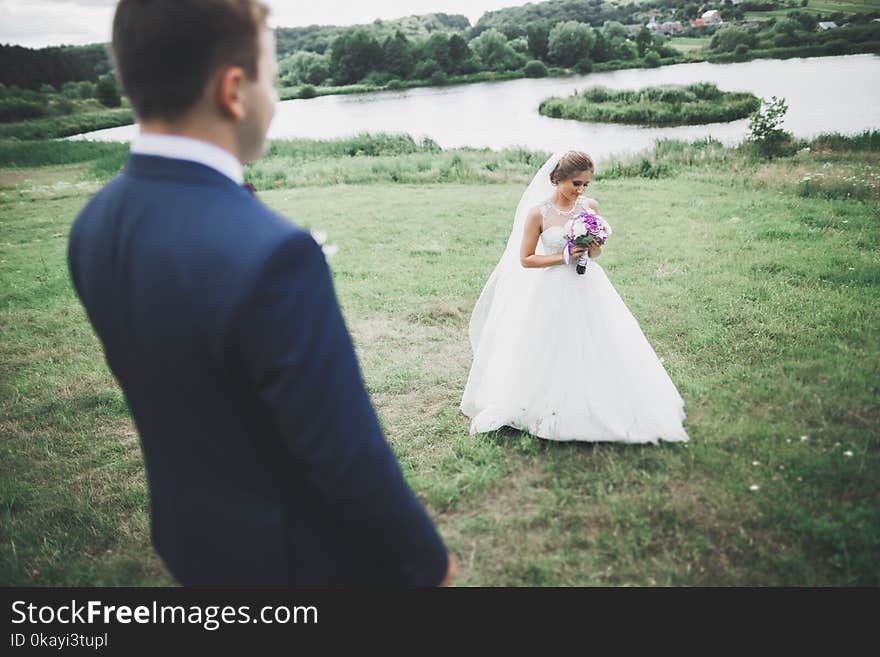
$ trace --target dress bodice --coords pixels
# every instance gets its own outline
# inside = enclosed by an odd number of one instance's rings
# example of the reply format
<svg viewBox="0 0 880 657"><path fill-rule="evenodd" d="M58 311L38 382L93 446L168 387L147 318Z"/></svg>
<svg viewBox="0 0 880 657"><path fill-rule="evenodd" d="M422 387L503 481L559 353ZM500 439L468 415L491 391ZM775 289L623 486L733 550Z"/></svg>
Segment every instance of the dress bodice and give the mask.
<svg viewBox="0 0 880 657"><path fill-rule="evenodd" d="M540 238L542 246L546 254L562 253L567 243L567 239L563 228L566 222L572 219L590 208L584 198L580 197L570 211L561 210L552 204L550 200L545 201L540 207L542 218L542 230Z"/></svg>

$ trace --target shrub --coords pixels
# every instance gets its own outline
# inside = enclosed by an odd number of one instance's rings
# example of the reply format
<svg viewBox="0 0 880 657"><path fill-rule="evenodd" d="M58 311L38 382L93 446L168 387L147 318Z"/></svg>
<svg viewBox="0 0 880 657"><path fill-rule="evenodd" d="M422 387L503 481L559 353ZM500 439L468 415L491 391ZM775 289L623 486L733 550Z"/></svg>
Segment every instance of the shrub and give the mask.
<svg viewBox="0 0 880 657"><path fill-rule="evenodd" d="M782 119L788 108L784 98L778 98L773 95L769 101L762 99L761 106L750 118L749 129L750 133L748 138L757 148L762 155L769 158L782 154L783 146L791 141L792 135L781 128Z"/></svg>
<svg viewBox="0 0 880 657"><path fill-rule="evenodd" d="M593 61L589 57L585 57L578 61L574 67L575 71L581 74L588 74L592 71L593 67Z"/></svg>
<svg viewBox="0 0 880 657"><path fill-rule="evenodd" d="M650 51L645 54L644 59L644 63L646 67L650 68L654 68L659 67L661 63L659 53L652 51Z"/></svg>
<svg viewBox="0 0 880 657"><path fill-rule="evenodd" d="M429 58L420 62L416 65L413 76L417 79L430 79L432 75L439 70L439 64L434 60Z"/></svg>
<svg viewBox="0 0 880 657"><path fill-rule="evenodd" d="M831 54L845 54L849 48L849 43L843 39L835 39L827 42L824 46L825 51Z"/></svg>
<svg viewBox="0 0 880 657"><path fill-rule="evenodd" d="M99 101L106 107L119 107L121 104L121 98L114 79L111 74L105 74L100 76L96 87L96 94Z"/></svg>
<svg viewBox="0 0 880 657"><path fill-rule="evenodd" d="M0 122L8 122L43 117L46 113L45 103L30 101L19 98L5 98L0 100Z"/></svg>
<svg viewBox="0 0 880 657"><path fill-rule="evenodd" d="M299 98L304 99L314 98L317 94L316 88L312 85L306 84L301 87L298 94Z"/></svg>
<svg viewBox="0 0 880 657"><path fill-rule="evenodd" d="M533 78L539 78L546 77L547 73L547 68L545 64L538 60L532 60L527 63L523 69L523 72L526 77Z"/></svg>

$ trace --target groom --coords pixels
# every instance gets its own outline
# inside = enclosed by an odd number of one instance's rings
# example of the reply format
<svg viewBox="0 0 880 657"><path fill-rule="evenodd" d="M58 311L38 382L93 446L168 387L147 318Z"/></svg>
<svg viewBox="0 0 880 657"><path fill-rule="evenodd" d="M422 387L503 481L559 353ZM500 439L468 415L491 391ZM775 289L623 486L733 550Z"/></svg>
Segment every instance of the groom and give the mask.
<svg viewBox="0 0 880 657"><path fill-rule="evenodd" d="M266 24L267 8L255 0L120 0L114 18L112 48L118 75L142 127L125 169L89 202L71 228L68 257L72 280L104 349L108 364L121 385L140 434L150 490L153 543L172 573L185 586L430 586L449 583L455 567L432 523L404 480L364 388L352 344L339 309L323 252L310 236L261 204L243 185L242 164L262 156L276 100L274 39Z"/></svg>

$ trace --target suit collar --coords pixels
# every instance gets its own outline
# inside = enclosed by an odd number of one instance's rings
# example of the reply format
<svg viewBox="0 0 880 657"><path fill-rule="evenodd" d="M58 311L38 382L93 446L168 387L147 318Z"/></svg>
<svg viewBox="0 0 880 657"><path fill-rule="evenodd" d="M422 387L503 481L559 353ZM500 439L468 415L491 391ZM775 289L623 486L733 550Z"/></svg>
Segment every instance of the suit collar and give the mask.
<svg viewBox="0 0 880 657"><path fill-rule="evenodd" d="M168 157L131 153L124 172L137 177L143 177L154 178L171 181L182 181L225 186L229 185L237 189L244 189L241 185L236 184L232 179L209 166L201 163Z"/></svg>
<svg viewBox="0 0 880 657"><path fill-rule="evenodd" d="M149 155L195 162L208 166L227 176L236 184L241 185L244 181L242 165L232 153L212 143L206 141L180 135L147 133L138 135L131 143L130 152L139 155Z"/></svg>

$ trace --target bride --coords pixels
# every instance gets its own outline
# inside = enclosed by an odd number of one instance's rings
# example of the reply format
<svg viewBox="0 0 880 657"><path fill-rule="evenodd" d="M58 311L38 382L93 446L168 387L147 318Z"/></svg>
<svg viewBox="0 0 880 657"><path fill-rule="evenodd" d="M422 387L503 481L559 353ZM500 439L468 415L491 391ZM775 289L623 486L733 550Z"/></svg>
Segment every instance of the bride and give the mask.
<svg viewBox="0 0 880 657"><path fill-rule="evenodd" d="M689 440L682 424L685 417L682 398L634 318L610 282L601 266L594 261L602 249L596 244L569 247L563 228L565 222L590 208L598 214L597 202L582 195L592 179L594 167L589 155L575 151L554 154L537 173L520 200L505 252L486 284L472 313L469 329L473 361L461 404L462 413L471 418L470 434L483 433L509 426L542 438L560 441L611 441L633 443ZM577 275L574 262L588 249L585 274ZM566 264L565 249L569 248L570 264Z"/></svg>

